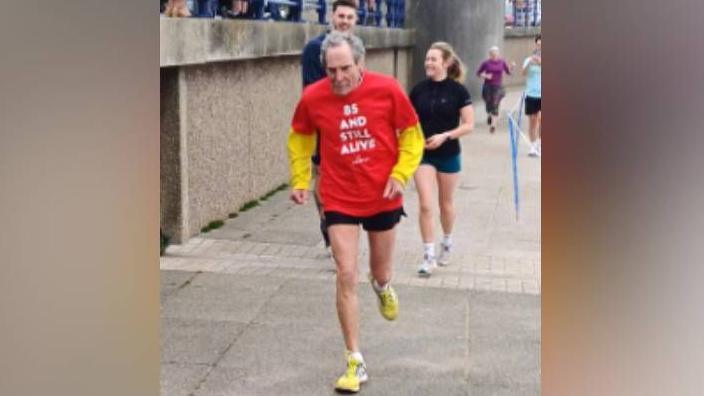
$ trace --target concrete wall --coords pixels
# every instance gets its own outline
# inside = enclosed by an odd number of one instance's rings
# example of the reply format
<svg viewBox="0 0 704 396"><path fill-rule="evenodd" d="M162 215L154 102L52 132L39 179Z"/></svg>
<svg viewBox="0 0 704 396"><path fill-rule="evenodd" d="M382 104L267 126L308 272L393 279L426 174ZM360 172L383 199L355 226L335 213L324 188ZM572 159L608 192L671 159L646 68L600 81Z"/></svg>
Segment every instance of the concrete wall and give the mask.
<svg viewBox="0 0 704 396"><path fill-rule="evenodd" d="M196 234L210 221L227 218L227 214L235 212L246 202L258 198L289 179L286 143L291 117L301 91L300 53L307 38L312 38L325 28L318 25L245 21L197 20L162 20L161 55L161 200L162 228L176 244ZM359 33L368 48L366 63L368 69L396 76L404 87L410 81L408 62L413 41L413 32L396 29L361 28Z"/></svg>
<svg viewBox="0 0 704 396"><path fill-rule="evenodd" d="M394 75L395 67L395 56L393 51L381 50L368 50L365 59L365 66L370 70L390 75Z"/></svg>
<svg viewBox="0 0 704 396"><path fill-rule="evenodd" d="M299 55L305 42L325 31L326 27L318 24L260 21L244 20L220 20L200 18L187 19L173 18L160 19L160 67L177 66L291 55ZM356 30L356 34L362 38L367 49L409 48L415 44L414 31L406 29L391 29L360 26Z"/></svg>
<svg viewBox="0 0 704 396"><path fill-rule="evenodd" d="M182 199L181 161L180 157L181 135L180 115L178 110L180 105L178 85L179 81L179 70L175 68L161 68L160 73L161 94L160 103L160 165L160 190L161 198L160 202L161 228L166 235L179 240L181 233L181 225L184 221L184 209Z"/></svg>
<svg viewBox="0 0 704 396"><path fill-rule="evenodd" d="M416 30L416 45L413 53L411 85L415 84L424 78L423 59L428 48L434 41L447 41L452 45L467 67L468 73L465 83L475 101L481 97L481 81L473 75L479 65L487 56L488 49L493 45L502 45L504 35L503 10L503 2L492 0L413 0L407 10L407 14L409 27Z"/></svg>

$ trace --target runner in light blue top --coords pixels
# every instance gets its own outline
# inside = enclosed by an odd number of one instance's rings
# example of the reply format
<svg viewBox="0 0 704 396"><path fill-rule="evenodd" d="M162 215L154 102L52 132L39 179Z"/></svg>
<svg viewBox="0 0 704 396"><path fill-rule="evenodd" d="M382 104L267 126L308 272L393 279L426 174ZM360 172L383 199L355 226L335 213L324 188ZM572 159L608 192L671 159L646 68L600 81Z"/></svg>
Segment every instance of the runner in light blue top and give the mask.
<svg viewBox="0 0 704 396"><path fill-rule="evenodd" d="M529 117L529 134L531 145L529 156L534 157L541 157L541 151L540 130L541 122L541 37L539 34L535 40L535 49L531 55L523 62L522 74L527 77L526 82L525 114Z"/></svg>
<svg viewBox="0 0 704 396"><path fill-rule="evenodd" d="M527 76L525 93L527 97L536 98L541 98L541 71L540 54L532 56L525 59L523 66L526 70L526 76ZM537 57L537 61L533 59Z"/></svg>

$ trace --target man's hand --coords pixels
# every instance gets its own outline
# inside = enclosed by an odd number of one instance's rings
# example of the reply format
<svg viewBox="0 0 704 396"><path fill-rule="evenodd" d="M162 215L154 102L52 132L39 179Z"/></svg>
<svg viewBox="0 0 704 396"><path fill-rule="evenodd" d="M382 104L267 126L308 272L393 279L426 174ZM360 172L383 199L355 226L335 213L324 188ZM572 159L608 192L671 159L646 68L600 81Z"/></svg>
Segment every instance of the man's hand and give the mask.
<svg viewBox="0 0 704 396"><path fill-rule="evenodd" d="M401 195L402 195L404 187L401 182L392 177L390 177L384 189L383 198L391 200L396 198Z"/></svg>
<svg viewBox="0 0 704 396"><path fill-rule="evenodd" d="M306 203L308 198L308 190L304 189L292 189L290 193L290 199L295 203L300 205Z"/></svg>

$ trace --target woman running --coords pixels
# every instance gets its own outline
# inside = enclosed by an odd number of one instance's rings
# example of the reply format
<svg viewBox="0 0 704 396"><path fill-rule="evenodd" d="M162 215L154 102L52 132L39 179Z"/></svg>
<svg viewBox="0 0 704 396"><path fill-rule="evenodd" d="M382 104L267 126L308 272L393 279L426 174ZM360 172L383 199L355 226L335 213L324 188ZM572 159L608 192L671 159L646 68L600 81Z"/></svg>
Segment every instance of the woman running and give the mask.
<svg viewBox="0 0 704 396"><path fill-rule="evenodd" d="M535 38L535 49L530 57L526 58L523 64L522 75L526 76L525 103L525 113L529 119L529 129L530 149L529 156L534 157L541 157L541 132L540 134L541 123L541 34Z"/></svg>
<svg viewBox="0 0 704 396"><path fill-rule="evenodd" d="M437 265L448 265L452 243L452 232L455 215L453 195L459 181L460 161L460 149L459 138L473 130L474 122L474 114L470 94L462 84L465 72L465 67L450 45L444 42L433 43L427 52L424 64L427 78L414 87L410 95L411 101L419 117L426 142L422 161L414 176L414 180L419 197L420 214L419 216L420 230L424 246L423 260L418 272L420 276L429 276ZM433 190L437 184L441 223L444 234L438 259L436 261L434 245Z"/></svg>
<svg viewBox="0 0 704 396"><path fill-rule="evenodd" d="M499 105L505 94L502 82L503 73L510 75L516 64L512 61L510 65L504 60L499 57L499 49L496 45L489 49L489 58L482 63L476 73L477 76L484 79L482 90L482 96L485 103L487 115L487 122L490 127L490 132L494 133L498 121L499 111Z"/></svg>

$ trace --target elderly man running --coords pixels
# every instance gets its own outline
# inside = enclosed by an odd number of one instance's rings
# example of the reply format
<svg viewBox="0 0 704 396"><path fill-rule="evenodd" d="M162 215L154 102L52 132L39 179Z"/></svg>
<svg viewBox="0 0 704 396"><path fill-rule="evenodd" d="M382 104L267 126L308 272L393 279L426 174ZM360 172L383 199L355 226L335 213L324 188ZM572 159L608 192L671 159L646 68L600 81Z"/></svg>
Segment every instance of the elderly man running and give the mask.
<svg viewBox="0 0 704 396"><path fill-rule="evenodd" d="M357 259L359 247L360 225L368 233L370 282L379 299L379 308L384 319L393 320L398 316L398 298L390 283L392 276L392 259L396 236L395 227L404 213L402 197L403 189L421 161L424 141L417 116L408 98L393 78L363 70L364 46L355 35L332 31L322 43L322 61L328 78L318 81L305 89L294 113L288 144L292 177L290 198L299 205L307 201L311 175L311 157L316 145L316 133L320 135L321 153L325 160L321 163L320 190L333 252L337 267L336 296L338 316L346 348L347 369L334 385L338 391L357 392L368 377L365 363L359 347L359 312L357 290L358 280Z"/></svg>

